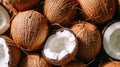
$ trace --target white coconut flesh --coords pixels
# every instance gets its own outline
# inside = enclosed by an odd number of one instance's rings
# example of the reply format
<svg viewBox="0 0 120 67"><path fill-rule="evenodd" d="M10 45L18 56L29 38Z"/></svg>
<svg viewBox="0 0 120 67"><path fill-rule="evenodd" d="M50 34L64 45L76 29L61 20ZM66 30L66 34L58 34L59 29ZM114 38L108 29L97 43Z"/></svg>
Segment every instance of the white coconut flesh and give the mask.
<svg viewBox="0 0 120 67"><path fill-rule="evenodd" d="M120 60L120 21L118 21L108 27L105 32L103 38L103 46L107 54L113 58L116 59Z"/></svg>
<svg viewBox="0 0 120 67"><path fill-rule="evenodd" d="M45 44L44 51L43 51L45 56L50 59L58 61L60 60L67 55L72 53L74 50L76 46L76 41L75 37L73 33L67 30L63 30L65 31L59 31L52 35L48 38Z"/></svg>
<svg viewBox="0 0 120 67"><path fill-rule="evenodd" d="M7 11L1 4L0 6L0 34L4 33L10 26L10 22L9 24L10 18L9 13Z"/></svg>
<svg viewBox="0 0 120 67"><path fill-rule="evenodd" d="M8 66L9 58L9 52L8 54L9 51L5 41L3 38L0 38L0 67L10 67Z"/></svg>

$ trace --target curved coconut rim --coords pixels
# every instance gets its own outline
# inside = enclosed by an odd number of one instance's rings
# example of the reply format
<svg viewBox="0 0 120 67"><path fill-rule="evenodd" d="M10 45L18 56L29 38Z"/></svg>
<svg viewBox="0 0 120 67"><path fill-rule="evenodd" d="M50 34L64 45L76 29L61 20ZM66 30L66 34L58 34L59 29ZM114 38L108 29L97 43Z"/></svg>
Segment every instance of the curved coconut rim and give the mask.
<svg viewBox="0 0 120 67"><path fill-rule="evenodd" d="M5 15L6 19L5 18L6 23L7 24L3 25L8 27L4 27L1 29L5 28L4 31L1 32L2 35L4 33L9 29L10 25L10 20L11 20L9 11L8 10L1 2L0 5L4 10L6 12L4 13L8 13L6 14L2 14ZM8 16L8 17L7 18L7 16Z"/></svg>
<svg viewBox="0 0 120 67"><path fill-rule="evenodd" d="M76 55L78 51L78 41L75 34L74 35L73 31L68 28L62 28L57 30L56 31L55 33L59 31L61 31L66 30L71 32L75 37L76 46L75 47L71 54L69 54L65 56L60 60L58 61L51 59L47 58L44 53L44 49L42 52L42 54L46 61L47 61L52 64L60 66L58 65L64 65L73 60Z"/></svg>
<svg viewBox="0 0 120 67"><path fill-rule="evenodd" d="M102 34L103 36L102 36L102 39L103 39L103 47L105 52L108 54L108 56L110 56L112 58L120 60L120 57L118 57L118 56L120 56L120 54L115 54L118 53L118 51L115 50L105 49L105 45L104 45L104 35L108 28L111 27L112 25L115 25L119 23L120 24L120 20L119 19L117 19L113 21L106 25L105 28L103 29ZM115 30L120 29L120 27L118 27L114 29L113 33ZM106 45L106 48L108 47L108 44ZM109 35L110 38L112 34ZM114 53L116 51L116 53ZM111 55L111 54L113 54ZM111 53L112 52L112 53ZM119 52L120 53L120 52ZM118 55L118 56L117 55ZM116 57L117 56L117 57Z"/></svg>

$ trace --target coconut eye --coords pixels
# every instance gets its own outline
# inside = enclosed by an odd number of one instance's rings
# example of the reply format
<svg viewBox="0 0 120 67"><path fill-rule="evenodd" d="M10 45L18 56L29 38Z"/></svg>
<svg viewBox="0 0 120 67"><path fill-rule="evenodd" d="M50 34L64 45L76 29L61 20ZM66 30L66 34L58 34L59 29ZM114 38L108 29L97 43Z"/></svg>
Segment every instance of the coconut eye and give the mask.
<svg viewBox="0 0 120 67"><path fill-rule="evenodd" d="M0 34L2 34L7 31L10 26L9 20L10 22L10 17L8 12L4 6L0 4Z"/></svg>

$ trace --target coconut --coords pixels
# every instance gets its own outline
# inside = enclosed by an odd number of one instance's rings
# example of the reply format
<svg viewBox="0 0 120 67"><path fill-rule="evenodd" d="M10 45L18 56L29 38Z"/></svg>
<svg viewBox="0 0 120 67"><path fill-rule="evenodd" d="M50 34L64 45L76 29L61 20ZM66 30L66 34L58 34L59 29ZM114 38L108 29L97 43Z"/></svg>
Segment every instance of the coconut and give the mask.
<svg viewBox="0 0 120 67"><path fill-rule="evenodd" d="M119 42L120 38L120 33L119 35L120 31L120 25L119 27L120 22L118 19L117 21L113 21L114 23L109 24L104 28L103 33L103 46L106 53L111 57L115 59L116 59L120 60L120 45L119 47L120 41Z"/></svg>
<svg viewBox="0 0 120 67"><path fill-rule="evenodd" d="M42 53L44 58L50 63L54 65L64 65L73 60L77 53L78 49L77 40L75 36L71 30L67 28L60 28L62 29L58 29L54 34L50 35L45 43Z"/></svg>
<svg viewBox="0 0 120 67"><path fill-rule="evenodd" d="M80 62L75 60L73 61L72 61L67 64L62 66L63 67L88 67L82 62Z"/></svg>
<svg viewBox="0 0 120 67"><path fill-rule="evenodd" d="M105 63L100 67L120 67L120 62L118 61L111 61L109 62Z"/></svg>
<svg viewBox="0 0 120 67"><path fill-rule="evenodd" d="M5 6L10 10L14 12L21 11L23 11L33 8L39 4L40 2L40 0L2 0ZM16 10L17 10L18 11L16 11Z"/></svg>
<svg viewBox="0 0 120 67"><path fill-rule="evenodd" d="M27 51L34 51L40 49L48 34L48 29L49 31L47 21L42 14L37 12L38 11L30 10L28 11L20 12L16 15L12 21L11 28L11 34L14 41L19 47Z"/></svg>
<svg viewBox="0 0 120 67"><path fill-rule="evenodd" d="M84 17L93 23L98 24L100 24L112 19L112 18L114 15L116 11L116 7L115 0L86 0L88 1L84 0L78 0L79 3L81 7L84 14L82 15L86 16Z"/></svg>
<svg viewBox="0 0 120 67"><path fill-rule="evenodd" d="M45 0L44 9L44 14L51 23L58 23L64 26L66 26L70 24L70 21L71 23L74 18L76 14L76 9L75 8L77 4L77 1L75 0Z"/></svg>
<svg viewBox="0 0 120 67"><path fill-rule="evenodd" d="M25 57L21 63L21 66L19 67L50 67L52 66L48 63L46 61L42 56L36 53L32 53L34 54L29 54Z"/></svg>
<svg viewBox="0 0 120 67"><path fill-rule="evenodd" d="M10 27L10 23L9 20L10 22L10 17L8 12L6 8L0 3L0 34L2 34L6 32L9 28Z"/></svg>
<svg viewBox="0 0 120 67"><path fill-rule="evenodd" d="M101 37L100 33L94 25L89 23L85 21L82 21L77 23L76 21L76 25L75 23L71 28L71 29L74 33L78 39L79 43L79 49L78 54L80 59L86 62L87 62L96 57L100 50L101 46Z"/></svg>
<svg viewBox="0 0 120 67"><path fill-rule="evenodd" d="M19 63L21 55L20 49L17 47L16 48L16 44L9 38L5 36L0 36L0 67L17 67L18 62Z"/></svg>

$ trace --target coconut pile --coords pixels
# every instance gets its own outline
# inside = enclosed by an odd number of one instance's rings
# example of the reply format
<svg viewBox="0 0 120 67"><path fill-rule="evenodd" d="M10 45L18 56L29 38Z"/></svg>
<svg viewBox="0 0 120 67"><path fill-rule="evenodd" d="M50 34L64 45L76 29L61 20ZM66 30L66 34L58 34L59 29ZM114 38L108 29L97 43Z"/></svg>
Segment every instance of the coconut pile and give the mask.
<svg viewBox="0 0 120 67"><path fill-rule="evenodd" d="M120 0L0 0L0 67L119 67L120 65L120 11Z"/></svg>

